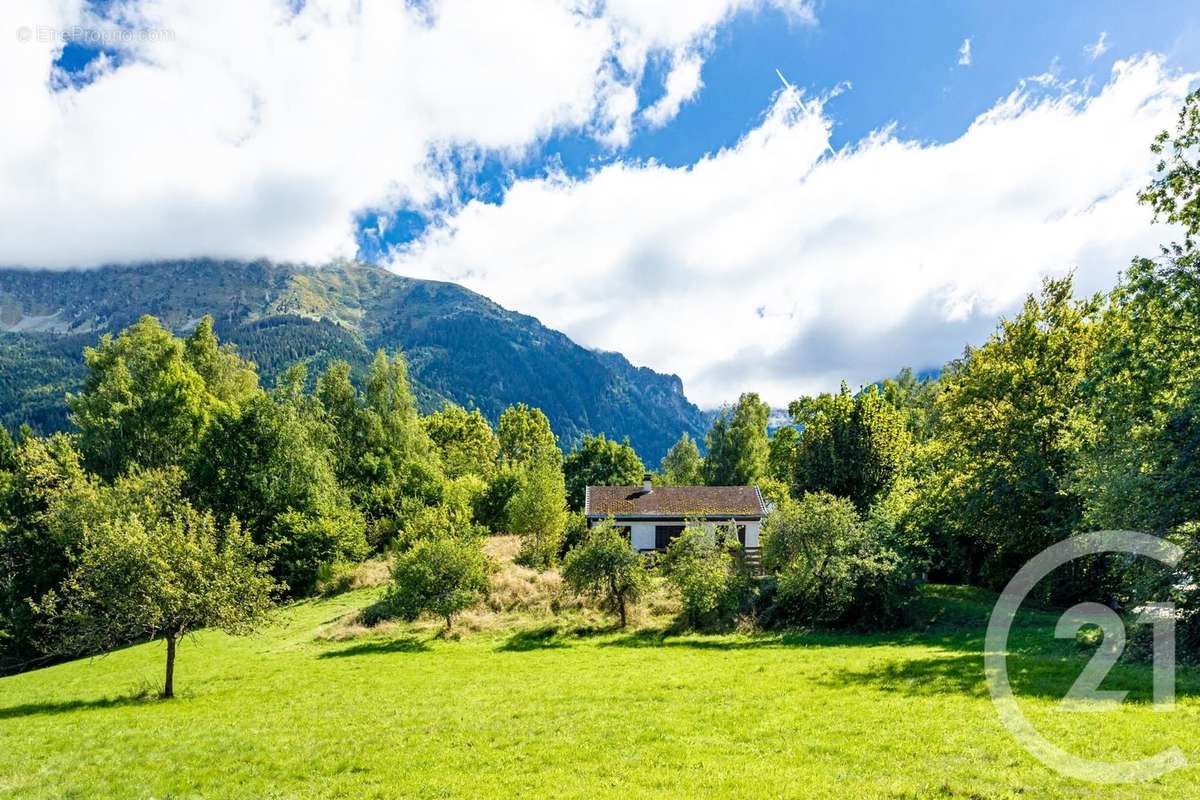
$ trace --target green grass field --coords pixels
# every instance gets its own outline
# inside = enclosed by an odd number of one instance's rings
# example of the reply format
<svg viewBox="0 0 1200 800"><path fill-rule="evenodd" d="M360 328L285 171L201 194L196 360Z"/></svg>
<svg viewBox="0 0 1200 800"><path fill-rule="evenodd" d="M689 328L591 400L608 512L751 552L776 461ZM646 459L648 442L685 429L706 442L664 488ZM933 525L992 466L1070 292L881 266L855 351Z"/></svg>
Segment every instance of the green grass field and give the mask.
<svg viewBox="0 0 1200 800"><path fill-rule="evenodd" d="M377 588L290 607L273 629L243 640L205 633L180 646L176 701L138 699L160 686L163 644L153 643L0 680L0 797L238 797L721 796L738 797L1191 798L1197 795L1197 768L1191 766L1150 784L1102 787L1059 778L1022 751L999 724L983 681L981 643L990 598L975 591L934 587L920 609L930 623L923 632L886 635L663 636L657 631L582 633L543 627L473 633L456 641L437 638L427 626L344 641L317 638L318 628L371 601ZM1178 709L1156 714L1147 703L1150 683L1146 667L1117 667L1104 687L1139 686L1131 701L1114 713L1062 713L1053 709L1089 656L1073 642L1052 640L1054 616L1030 613L1015 631L1010 671L1027 713L1053 741L1091 758L1130 759L1178 744L1193 764L1200 764L1200 681L1193 672L1180 675Z"/></svg>

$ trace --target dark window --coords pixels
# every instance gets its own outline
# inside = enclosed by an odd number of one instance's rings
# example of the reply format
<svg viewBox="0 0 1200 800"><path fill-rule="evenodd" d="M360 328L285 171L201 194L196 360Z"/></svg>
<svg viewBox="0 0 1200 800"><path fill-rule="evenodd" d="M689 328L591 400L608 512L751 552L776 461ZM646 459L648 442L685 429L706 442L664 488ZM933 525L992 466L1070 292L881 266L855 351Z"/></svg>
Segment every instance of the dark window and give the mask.
<svg viewBox="0 0 1200 800"><path fill-rule="evenodd" d="M683 531L685 526L681 525L657 525L655 529L655 548L661 550L665 549L669 546L670 542L680 535Z"/></svg>
<svg viewBox="0 0 1200 800"><path fill-rule="evenodd" d="M744 547L746 543L746 525L737 525L737 538L739 543Z"/></svg>
<svg viewBox="0 0 1200 800"><path fill-rule="evenodd" d="M631 526L618 526L617 529L620 532L627 543L631 543Z"/></svg>

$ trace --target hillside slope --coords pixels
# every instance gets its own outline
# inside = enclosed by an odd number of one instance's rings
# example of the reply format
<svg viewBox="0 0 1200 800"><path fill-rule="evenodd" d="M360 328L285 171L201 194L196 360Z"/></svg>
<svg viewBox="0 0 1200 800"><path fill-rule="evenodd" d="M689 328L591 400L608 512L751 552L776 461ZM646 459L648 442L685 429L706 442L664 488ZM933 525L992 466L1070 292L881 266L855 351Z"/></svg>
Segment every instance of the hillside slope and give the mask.
<svg viewBox="0 0 1200 800"><path fill-rule="evenodd" d="M202 315L213 314L219 335L257 363L266 383L292 363L304 360L315 372L335 357L349 361L360 376L376 349L403 348L409 358L416 391L426 411L448 399L479 410L494 421L506 405L521 401L544 409L565 448L588 432L629 437L642 457L654 464L682 432L701 434L706 418L687 398L678 377L632 366L622 355L588 350L529 316L512 312L455 284L404 278L370 266L342 263L321 267L201 260L62 272L0 269L0 422L10 427L26 422L43 431L67 427L62 391L78 386L82 376L81 350L105 332L117 332L143 314L152 314L176 331L187 331Z"/></svg>

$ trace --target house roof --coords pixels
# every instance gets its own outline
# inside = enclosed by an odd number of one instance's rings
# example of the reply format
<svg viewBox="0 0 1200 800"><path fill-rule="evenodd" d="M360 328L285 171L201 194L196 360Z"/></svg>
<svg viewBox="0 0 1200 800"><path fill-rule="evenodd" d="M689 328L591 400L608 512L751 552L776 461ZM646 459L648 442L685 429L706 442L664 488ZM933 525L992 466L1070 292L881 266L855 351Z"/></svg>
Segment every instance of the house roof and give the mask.
<svg viewBox="0 0 1200 800"><path fill-rule="evenodd" d="M670 516L674 517L735 516L760 516L766 513L761 495L756 486L656 486L649 492L644 492L642 486L588 486L585 493L585 514L591 516Z"/></svg>

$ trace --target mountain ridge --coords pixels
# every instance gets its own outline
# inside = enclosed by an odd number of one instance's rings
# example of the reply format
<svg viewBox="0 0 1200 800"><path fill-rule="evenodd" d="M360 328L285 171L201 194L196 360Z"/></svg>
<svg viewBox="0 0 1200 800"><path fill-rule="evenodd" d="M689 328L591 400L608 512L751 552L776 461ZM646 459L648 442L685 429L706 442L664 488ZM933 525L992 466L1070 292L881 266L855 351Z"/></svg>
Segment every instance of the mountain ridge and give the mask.
<svg viewBox="0 0 1200 800"><path fill-rule="evenodd" d="M211 259L190 259L63 270L0 269L0 423L13 427L27 421L43 432L68 426L62 393L79 385L83 374L81 350L104 333L115 333L148 313L179 334L188 331L204 314L212 314L218 335L258 365L266 385L292 362L306 362L312 375L336 357L349 361L359 377L376 350L404 349L418 399L427 412L448 399L484 413L494 422L505 406L521 401L544 409L565 448L587 433L627 436L647 463L655 463L683 431L701 436L706 415L686 398L679 377L632 365L622 354L585 348L531 316L512 311L457 284L404 277L369 264L342 261L320 266Z"/></svg>

